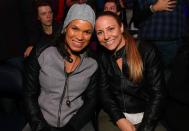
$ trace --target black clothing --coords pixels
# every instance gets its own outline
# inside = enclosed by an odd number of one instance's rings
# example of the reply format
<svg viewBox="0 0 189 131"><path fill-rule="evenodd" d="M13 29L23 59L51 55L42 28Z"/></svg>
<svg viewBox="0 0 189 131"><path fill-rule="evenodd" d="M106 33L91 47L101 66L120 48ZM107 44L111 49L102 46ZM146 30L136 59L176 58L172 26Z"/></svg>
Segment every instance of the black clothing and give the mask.
<svg viewBox="0 0 189 131"><path fill-rule="evenodd" d="M189 45L184 45L179 51L174 61L172 69L172 73L170 79L169 78L167 89L168 87L168 94L169 98L168 98L165 110L165 114L164 117L167 124L168 128L170 128L170 131L184 131L188 130L188 126L189 110L189 94L188 96L189 88Z"/></svg>
<svg viewBox="0 0 189 131"><path fill-rule="evenodd" d="M43 44L51 42L51 43L57 39L57 36L58 38L62 29L61 27L63 26L59 24L55 21L53 21L52 26L52 34L46 34L44 31L42 26L40 22L37 23L37 28L36 26L37 30L36 28L37 32L35 33L36 37L35 35L35 41L33 40L35 44Z"/></svg>
<svg viewBox="0 0 189 131"><path fill-rule="evenodd" d="M120 11L119 17L123 23L124 27L124 28L128 27L127 18L126 13L126 9L124 8L123 7Z"/></svg>
<svg viewBox="0 0 189 131"><path fill-rule="evenodd" d="M16 58L8 59L7 61L1 62L0 67L0 81L1 79L0 86L0 90L1 94L0 95L3 96L16 97L14 96L19 97L23 95L22 89L22 85L23 79L22 81L23 65L23 58L18 57Z"/></svg>
<svg viewBox="0 0 189 131"><path fill-rule="evenodd" d="M156 48L151 44L143 43L141 42L138 46L139 51L141 55L143 63L143 77L140 83L136 84L129 80L128 73L128 65L126 60L126 56L124 52L123 53L124 48L120 49L117 53L112 54L109 52L103 53L100 59L99 66L100 64L100 80L99 78L100 83L99 87L102 105L104 109L110 116L113 120L115 122L121 118L125 118L122 112L133 113L137 113L144 112L144 116L141 125L140 131L152 131L156 124L161 111L162 105L163 104L162 100L164 96L163 90L164 86L164 82L161 65L160 59ZM120 54L123 59L123 71L120 70L116 62L116 57L120 58Z"/></svg>

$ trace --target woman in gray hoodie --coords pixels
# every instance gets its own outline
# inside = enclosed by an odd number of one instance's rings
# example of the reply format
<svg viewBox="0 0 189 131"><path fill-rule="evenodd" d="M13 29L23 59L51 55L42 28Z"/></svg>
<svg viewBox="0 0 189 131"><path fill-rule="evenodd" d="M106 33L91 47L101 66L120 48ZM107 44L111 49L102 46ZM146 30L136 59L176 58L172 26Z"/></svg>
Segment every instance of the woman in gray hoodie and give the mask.
<svg viewBox="0 0 189 131"><path fill-rule="evenodd" d="M28 58L26 62L25 75L25 95L27 114L30 126L32 131L94 131L91 121L95 110L96 102L96 71L98 66L96 60L90 56L91 52L87 51L86 48L90 41L94 27L95 19L95 13L89 5L85 4L74 4L69 10L64 22L62 31L59 39L54 43L44 44L40 44L32 50L31 54Z"/></svg>

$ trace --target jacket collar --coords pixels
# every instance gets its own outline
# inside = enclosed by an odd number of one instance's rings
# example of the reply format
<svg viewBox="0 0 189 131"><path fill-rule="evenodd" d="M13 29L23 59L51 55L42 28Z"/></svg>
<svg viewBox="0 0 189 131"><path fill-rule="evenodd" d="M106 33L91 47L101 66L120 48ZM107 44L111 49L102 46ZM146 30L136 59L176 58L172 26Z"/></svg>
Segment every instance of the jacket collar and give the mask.
<svg viewBox="0 0 189 131"><path fill-rule="evenodd" d="M112 55L112 58L116 60L120 58L121 58L125 57L126 53L125 46L124 46L121 48Z"/></svg>

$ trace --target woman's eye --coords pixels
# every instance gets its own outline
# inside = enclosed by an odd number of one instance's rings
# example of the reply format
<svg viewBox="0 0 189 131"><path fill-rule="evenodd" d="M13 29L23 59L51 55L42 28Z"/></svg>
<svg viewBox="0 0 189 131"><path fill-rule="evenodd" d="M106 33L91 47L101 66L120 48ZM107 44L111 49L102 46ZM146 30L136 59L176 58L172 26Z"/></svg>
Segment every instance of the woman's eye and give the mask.
<svg viewBox="0 0 189 131"><path fill-rule="evenodd" d="M98 32L95 34L100 35L102 34L102 32Z"/></svg>
<svg viewBox="0 0 189 131"><path fill-rule="evenodd" d="M90 31L85 31L86 34L92 34L92 32Z"/></svg>
<svg viewBox="0 0 189 131"><path fill-rule="evenodd" d="M112 31L114 30L114 28L110 28L107 30Z"/></svg>
<svg viewBox="0 0 189 131"><path fill-rule="evenodd" d="M72 27L72 31L73 30L77 31L79 29L75 27Z"/></svg>

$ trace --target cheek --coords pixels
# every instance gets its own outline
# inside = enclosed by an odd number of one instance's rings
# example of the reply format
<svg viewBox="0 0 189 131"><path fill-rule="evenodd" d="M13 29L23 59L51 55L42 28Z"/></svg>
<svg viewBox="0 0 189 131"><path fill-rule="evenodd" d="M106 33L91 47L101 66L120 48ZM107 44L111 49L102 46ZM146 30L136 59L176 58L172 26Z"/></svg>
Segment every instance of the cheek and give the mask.
<svg viewBox="0 0 189 131"><path fill-rule="evenodd" d="M41 17L41 20L44 21L46 20L46 16Z"/></svg>
<svg viewBox="0 0 189 131"><path fill-rule="evenodd" d="M93 35L84 35L84 38L86 41L90 41L92 36Z"/></svg>
<svg viewBox="0 0 189 131"><path fill-rule="evenodd" d="M97 36L98 41L101 43L103 41L103 37L101 36Z"/></svg>
<svg viewBox="0 0 189 131"><path fill-rule="evenodd" d="M74 32L70 30L67 30L66 35L66 37L70 38L74 37Z"/></svg>
<svg viewBox="0 0 189 131"><path fill-rule="evenodd" d="M112 37L113 35L116 39L120 39L121 33L122 32L117 31L113 33L112 32Z"/></svg>
<svg viewBox="0 0 189 131"><path fill-rule="evenodd" d="M73 37L73 34L71 32L67 32L65 36L66 41L69 43L69 40L70 42Z"/></svg>

